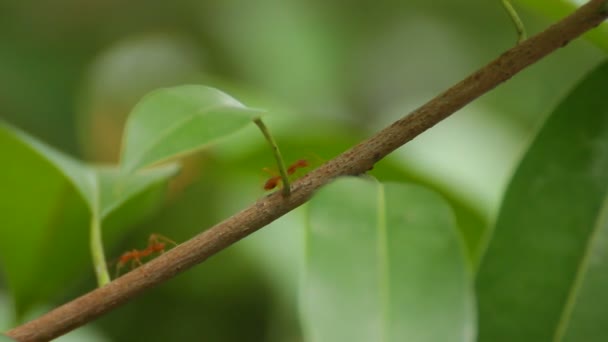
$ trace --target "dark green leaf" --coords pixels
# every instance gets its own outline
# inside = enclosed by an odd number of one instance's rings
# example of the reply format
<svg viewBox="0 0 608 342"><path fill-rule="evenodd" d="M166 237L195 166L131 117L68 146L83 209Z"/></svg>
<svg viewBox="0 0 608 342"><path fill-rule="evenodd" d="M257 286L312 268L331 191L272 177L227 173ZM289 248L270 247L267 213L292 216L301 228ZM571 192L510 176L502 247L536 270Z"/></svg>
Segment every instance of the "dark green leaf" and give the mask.
<svg viewBox="0 0 608 342"><path fill-rule="evenodd" d="M495 231L481 266L477 281L480 322L480 341L605 341L608 334L608 259L606 242L608 238L607 220L604 213L608 184L608 102L605 97L608 86L608 64L604 64L589 75L557 108L545 124L519 166L509 186L496 224Z"/></svg>

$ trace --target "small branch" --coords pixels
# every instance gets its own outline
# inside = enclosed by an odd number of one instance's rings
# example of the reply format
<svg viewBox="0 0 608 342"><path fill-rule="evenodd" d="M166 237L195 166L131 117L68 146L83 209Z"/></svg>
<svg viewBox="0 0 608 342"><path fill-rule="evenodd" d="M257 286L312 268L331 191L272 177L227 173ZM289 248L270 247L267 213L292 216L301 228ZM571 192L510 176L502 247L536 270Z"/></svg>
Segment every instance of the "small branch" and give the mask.
<svg viewBox="0 0 608 342"><path fill-rule="evenodd" d="M307 201L317 189L339 176L361 174L372 168L377 161L472 101L508 79L526 67L566 44L571 40L601 23L607 16L607 0L591 0L571 15L550 27L545 31L517 45L504 53L498 58L408 115L303 177L292 185L291 195L286 197L279 193L275 193L261 199L249 207L146 264L100 288L94 290L34 320L7 332L9 336L21 341L47 341L85 324L119 306L148 288L157 285L190 268L273 221Z"/></svg>
<svg viewBox="0 0 608 342"><path fill-rule="evenodd" d="M253 120L254 122L259 128L263 134L267 141L271 146L279 171L283 185L282 192L285 197L290 196L290 184L284 161L281 154L278 146L267 128L261 119L259 117Z"/></svg>

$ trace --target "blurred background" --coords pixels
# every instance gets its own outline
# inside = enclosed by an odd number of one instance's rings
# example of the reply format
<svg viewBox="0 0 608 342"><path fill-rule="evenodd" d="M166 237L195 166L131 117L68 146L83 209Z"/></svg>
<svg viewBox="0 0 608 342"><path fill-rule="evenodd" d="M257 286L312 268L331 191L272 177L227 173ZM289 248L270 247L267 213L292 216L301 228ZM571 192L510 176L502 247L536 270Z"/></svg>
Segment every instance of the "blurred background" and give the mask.
<svg viewBox="0 0 608 342"><path fill-rule="evenodd" d="M346 4L316 0L199 1L177 0L172 2L99 0L0 1L0 118L68 154L91 163L116 163L119 157L123 123L134 104L148 91L161 87L195 82L219 88L249 106L269 109L266 121L282 149L288 163L304 157L317 165L414 109L515 44L515 31L498 0L378 1L351 1ZM297 210L188 272L152 290L97 321L61 339L85 341L302 341L297 310L302 213ZM509 177L537 128L565 93L604 57L606 53L585 40L575 41L480 99L380 162L373 175L384 180L416 181L437 189L453 203L469 244L473 263L485 229L491 224ZM187 158L179 176L171 182L163 209L129 231L119 245L106 247L106 255L115 258L130 248L145 246L149 234L156 231L179 242L185 240L263 196L264 168L273 166L272 156L258 131L253 126L211 148ZM31 318L96 286L89 270L53 300L30 314ZM530 34L539 31L554 20L528 7L517 7ZM11 301L0 276L0 329L11 327Z"/></svg>

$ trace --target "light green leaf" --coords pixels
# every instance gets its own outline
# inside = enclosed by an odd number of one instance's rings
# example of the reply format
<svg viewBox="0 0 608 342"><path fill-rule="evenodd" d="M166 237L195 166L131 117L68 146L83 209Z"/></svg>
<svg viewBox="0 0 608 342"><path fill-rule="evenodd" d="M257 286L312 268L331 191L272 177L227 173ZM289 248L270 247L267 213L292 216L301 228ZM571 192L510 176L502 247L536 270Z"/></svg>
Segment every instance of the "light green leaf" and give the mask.
<svg viewBox="0 0 608 342"><path fill-rule="evenodd" d="M161 202L160 190L176 170L175 166L169 166L131 175L127 180L115 176L122 173L117 169L90 167L44 144L32 137L14 128L0 122L0 178L0 187L3 191L0 201L0 264L15 302L16 310L20 317L35 304L60 295L85 269L90 268L89 231L92 213L99 212L99 221L105 219L111 222L112 231L111 240L126 232L125 228L140 220Z"/></svg>
<svg viewBox="0 0 608 342"><path fill-rule="evenodd" d="M519 166L507 190L492 238L478 274L477 285L480 321L480 341L535 341L604 341L608 335L608 266L606 202L608 186L608 102L605 97L608 86L608 62L594 71L568 95L552 114L541 130Z"/></svg>
<svg viewBox="0 0 608 342"><path fill-rule="evenodd" d="M235 132L251 122L253 118L260 115L262 111L247 108L233 98L222 92L213 88L197 85L183 85L154 91L145 96L134 108L128 119L125 130L121 164L127 172L185 154L201 148L219 139Z"/></svg>
<svg viewBox="0 0 608 342"><path fill-rule="evenodd" d="M102 218L105 218L123 206L133 198L157 184L166 185L167 180L176 174L179 169L177 164L169 164L163 166L149 169L139 172L134 175L124 175L119 168L113 167L95 167L95 173L97 177L99 190L100 212Z"/></svg>
<svg viewBox="0 0 608 342"><path fill-rule="evenodd" d="M419 186L391 183L385 185L355 178L345 178L336 181L321 190L310 203L310 223L306 235L306 261L301 300L305 333L310 341L473 341L475 321L473 310L472 286L467 264L453 214L444 200L437 195Z"/></svg>

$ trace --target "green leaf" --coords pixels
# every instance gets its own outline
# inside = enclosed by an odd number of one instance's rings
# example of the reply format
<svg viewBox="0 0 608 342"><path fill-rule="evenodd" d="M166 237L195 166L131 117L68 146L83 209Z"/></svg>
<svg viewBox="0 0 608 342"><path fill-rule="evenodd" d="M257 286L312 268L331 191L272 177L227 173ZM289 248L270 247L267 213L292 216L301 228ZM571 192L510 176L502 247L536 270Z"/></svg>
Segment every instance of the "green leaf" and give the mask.
<svg viewBox="0 0 608 342"><path fill-rule="evenodd" d="M489 224L479 208L477 208L461 195L447 189L445 185L439 184L438 180L433 180L431 176L422 172L417 172L406 165L401 165L392 158L387 158L378 162L369 174L382 181L388 181L395 180L415 183L438 193L448 202L454 213L456 220L456 224L465 243L466 249L470 264L474 268L478 267L480 257L483 247L483 237L488 229ZM449 140L446 136L446 141Z"/></svg>
<svg viewBox="0 0 608 342"><path fill-rule="evenodd" d="M201 148L219 139L235 132L251 122L253 118L260 115L262 111L247 108L233 98L222 92L213 88L197 85L185 85L175 87L159 89L148 94L136 105L128 119L125 130L121 164L127 172L185 154Z"/></svg>
<svg viewBox="0 0 608 342"><path fill-rule="evenodd" d="M606 242L608 238L607 220L605 216L608 181L608 102L605 97L608 86L608 62L589 74L567 97L552 114L541 130L519 166L507 190L492 238L478 274L477 285L480 321L480 341L604 341L608 333L608 254Z"/></svg>
<svg viewBox="0 0 608 342"><path fill-rule="evenodd" d="M570 14L583 4L585 2L578 0L517 0L513 2L523 5L522 6L555 20L560 19ZM585 37L597 46L608 52L608 23L604 22L595 29L590 31L583 36Z"/></svg>
<svg viewBox="0 0 608 342"><path fill-rule="evenodd" d="M72 158L56 150L23 132L5 125L13 135L36 151L53 165L72 183L91 209L98 209L103 219L131 198L155 184L162 183L174 175L178 170L177 164L169 164L165 166L151 169L132 175L124 175L119 168L106 166L90 166ZM0 128L4 125L0 121Z"/></svg>
<svg viewBox="0 0 608 342"><path fill-rule="evenodd" d="M385 185L355 178L345 178L336 181L321 190L310 203L310 223L306 233L306 261L301 300L305 332L310 341L473 341L475 321L473 310L472 283L453 214L444 200L434 193L419 186L391 183Z"/></svg>
<svg viewBox="0 0 608 342"><path fill-rule="evenodd" d="M86 201L89 207L93 207L95 187L95 176L93 171L86 165L54 149L35 138L27 134L0 121L0 129L6 130L6 133L12 135L23 144L27 145L34 152L38 153L40 158L45 159L49 163L67 178Z"/></svg>
<svg viewBox="0 0 608 342"><path fill-rule="evenodd" d="M20 139L22 135L0 124L0 186L2 192L0 199L0 260L8 288L12 293L16 311L19 318L35 304L60 293L60 290L70 286L80 270L90 263L87 258L89 210L81 195L67 178L56 166L27 143Z"/></svg>
<svg viewBox="0 0 608 342"><path fill-rule="evenodd" d="M90 243L94 267L99 286L103 286L111 280L106 265L101 231L102 221L112 210L118 208L120 204L126 201L131 197L144 190L146 187L167 179L177 171L176 165L169 165L164 168L144 174L132 175L114 171L109 168L104 170L97 167L90 167L55 150L22 132L15 130L17 135L44 156L60 170L72 183L81 194L90 208L92 216L90 223Z"/></svg>
<svg viewBox="0 0 608 342"><path fill-rule="evenodd" d="M125 175L119 168L113 167L95 167L95 173L97 178L99 190L100 213L102 218L106 218L114 212L118 210L133 198L157 185L165 186L168 179L174 176L179 169L177 164L169 164L164 166L149 169L139 172L135 175Z"/></svg>
<svg viewBox="0 0 608 342"><path fill-rule="evenodd" d="M90 268L89 231L92 211L100 213L99 220L112 221L112 242L129 226L149 213L160 201L159 188L163 188L169 178L177 170L174 165L135 174L125 180L116 176L122 173L117 169L90 167L40 142L27 134L0 122L0 179L0 187L3 191L0 201L0 262L19 317L36 304L57 296L78 278L84 269ZM132 203L136 198L139 203Z"/></svg>

